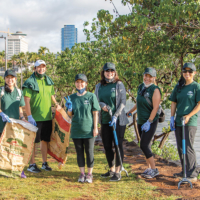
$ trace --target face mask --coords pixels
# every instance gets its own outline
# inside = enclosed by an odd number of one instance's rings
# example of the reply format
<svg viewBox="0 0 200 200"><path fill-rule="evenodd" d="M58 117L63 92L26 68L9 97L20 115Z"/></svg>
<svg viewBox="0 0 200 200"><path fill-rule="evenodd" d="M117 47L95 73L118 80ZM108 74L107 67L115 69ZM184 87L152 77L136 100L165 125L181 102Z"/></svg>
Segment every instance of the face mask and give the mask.
<svg viewBox="0 0 200 200"><path fill-rule="evenodd" d="M36 70L36 74L39 78L43 78L45 76L45 72L44 74L39 74Z"/></svg>
<svg viewBox="0 0 200 200"><path fill-rule="evenodd" d="M115 80L115 76L114 78L110 79L105 78L106 82L110 83L114 81Z"/></svg>
<svg viewBox="0 0 200 200"><path fill-rule="evenodd" d="M83 94L83 92L87 89L85 88L84 88L80 90L79 89L75 89L81 94Z"/></svg>
<svg viewBox="0 0 200 200"><path fill-rule="evenodd" d="M11 93L12 91L9 86L5 83L5 91Z"/></svg>
<svg viewBox="0 0 200 200"><path fill-rule="evenodd" d="M147 85L143 82L146 88L150 87L153 83L151 83Z"/></svg>

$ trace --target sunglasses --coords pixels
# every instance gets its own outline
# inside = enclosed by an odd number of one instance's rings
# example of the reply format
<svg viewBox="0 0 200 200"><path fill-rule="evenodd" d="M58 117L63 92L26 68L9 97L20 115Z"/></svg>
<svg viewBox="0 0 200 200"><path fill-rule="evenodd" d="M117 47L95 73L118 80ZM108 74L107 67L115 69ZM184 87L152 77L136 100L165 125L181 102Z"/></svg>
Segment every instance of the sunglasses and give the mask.
<svg viewBox="0 0 200 200"><path fill-rule="evenodd" d="M187 73L193 73L193 70L184 70L181 72L185 73L189 72Z"/></svg>
<svg viewBox="0 0 200 200"><path fill-rule="evenodd" d="M108 69L108 70L105 71L107 72L112 72L116 71L112 69Z"/></svg>

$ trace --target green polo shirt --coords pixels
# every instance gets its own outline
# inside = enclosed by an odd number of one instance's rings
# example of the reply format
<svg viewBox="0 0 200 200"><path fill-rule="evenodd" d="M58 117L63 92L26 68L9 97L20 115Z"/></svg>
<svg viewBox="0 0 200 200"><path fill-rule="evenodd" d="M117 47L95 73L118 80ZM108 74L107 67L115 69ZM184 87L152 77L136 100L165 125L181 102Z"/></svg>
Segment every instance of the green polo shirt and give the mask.
<svg viewBox="0 0 200 200"><path fill-rule="evenodd" d="M25 105L23 94L21 91L22 95L21 98L16 88L14 88L13 92L9 93L4 90L4 94L1 99L1 110L7 115L11 118L18 119L19 119L19 107L21 107ZM1 134L3 130L6 123L2 121L2 119L0 116L0 132ZM0 95L2 89L0 87Z"/></svg>
<svg viewBox="0 0 200 200"><path fill-rule="evenodd" d="M153 109L154 108L150 105L149 104L144 96L139 94L143 87L144 87L144 83L143 83L139 86L137 94L137 111L138 119L137 123L139 124L143 124L148 120ZM150 101L152 102L152 98L153 96L154 90L158 88L161 94L160 88L154 84L152 85L146 89L146 93ZM156 121L159 117L159 116L157 113L155 117L153 120L154 121Z"/></svg>
<svg viewBox="0 0 200 200"><path fill-rule="evenodd" d="M55 94L53 85L47 85L46 80L44 77L41 79L37 77L36 76L36 80L38 84L39 89L39 93L29 88L24 88L23 92L25 97L29 97L30 99L30 100L31 113L36 122L37 121L47 121L52 119L51 102L51 96Z"/></svg>
<svg viewBox="0 0 200 200"><path fill-rule="evenodd" d="M200 100L200 84L196 83L198 82L193 81L191 84L183 86L181 89L181 90L178 91L178 85L176 85L169 99L170 101L178 103L176 105L176 121L175 119L176 126L182 126L181 118L184 116L189 114L194 108ZM197 122L198 114L196 114L192 116L186 126L197 126Z"/></svg>
<svg viewBox="0 0 200 200"><path fill-rule="evenodd" d="M71 127L71 138L75 139L82 138L92 138L93 136L93 115L92 111L100 111L100 107L97 99L95 94L91 93L92 92L87 92L85 95L81 96L77 96L77 94L76 93L69 96L72 102L72 109L73 115Z"/></svg>
<svg viewBox="0 0 200 200"><path fill-rule="evenodd" d="M116 111L116 84L118 83L108 83L105 85L101 85L98 92L99 100L100 102L104 102L107 105L109 105L112 111L113 114L113 116ZM102 110L101 111L101 118L102 124L108 124L110 120L111 122L111 118L109 114L109 113Z"/></svg>

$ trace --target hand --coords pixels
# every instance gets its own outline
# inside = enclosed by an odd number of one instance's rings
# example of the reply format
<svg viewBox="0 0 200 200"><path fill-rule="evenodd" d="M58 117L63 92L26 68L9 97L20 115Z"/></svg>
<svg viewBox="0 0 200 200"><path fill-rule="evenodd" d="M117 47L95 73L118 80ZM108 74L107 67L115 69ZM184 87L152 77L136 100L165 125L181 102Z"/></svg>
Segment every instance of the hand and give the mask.
<svg viewBox="0 0 200 200"><path fill-rule="evenodd" d="M64 97L66 101L65 105L69 112L70 111L71 113L72 109L72 103L69 96L67 97L69 98Z"/></svg>
<svg viewBox="0 0 200 200"><path fill-rule="evenodd" d="M185 118L185 124L187 124L189 122L190 118L188 115L186 115L182 118Z"/></svg>
<svg viewBox="0 0 200 200"><path fill-rule="evenodd" d="M9 116L2 112L0 114L1 118L2 116L2 121L5 122L9 122L10 123L11 122Z"/></svg>
<svg viewBox="0 0 200 200"><path fill-rule="evenodd" d="M33 115L29 115L28 118L28 123L29 121L32 125L37 126L36 122L32 116Z"/></svg>
<svg viewBox="0 0 200 200"><path fill-rule="evenodd" d="M93 137L96 137L98 134L98 128L94 128L93 131Z"/></svg>
<svg viewBox="0 0 200 200"><path fill-rule="evenodd" d="M104 110L106 112L108 112L108 110L106 106L105 106L101 109Z"/></svg>
<svg viewBox="0 0 200 200"><path fill-rule="evenodd" d="M132 116L132 113L130 111L126 113L126 114L128 118Z"/></svg>
<svg viewBox="0 0 200 200"><path fill-rule="evenodd" d="M62 107L58 104L56 104L56 110L60 110L61 108Z"/></svg>
<svg viewBox="0 0 200 200"><path fill-rule="evenodd" d="M116 125L117 117L113 116L112 119L113 120L109 122L109 126L113 126L113 124L116 130Z"/></svg>
<svg viewBox="0 0 200 200"><path fill-rule="evenodd" d="M27 123L31 123L29 122L24 118L21 120Z"/></svg>
<svg viewBox="0 0 200 200"><path fill-rule="evenodd" d="M171 131L175 131L175 125L174 120L174 116L171 116L170 121L170 127Z"/></svg>
<svg viewBox="0 0 200 200"><path fill-rule="evenodd" d="M147 120L148 121L144 123L141 128L142 131L148 132L150 128L151 123Z"/></svg>

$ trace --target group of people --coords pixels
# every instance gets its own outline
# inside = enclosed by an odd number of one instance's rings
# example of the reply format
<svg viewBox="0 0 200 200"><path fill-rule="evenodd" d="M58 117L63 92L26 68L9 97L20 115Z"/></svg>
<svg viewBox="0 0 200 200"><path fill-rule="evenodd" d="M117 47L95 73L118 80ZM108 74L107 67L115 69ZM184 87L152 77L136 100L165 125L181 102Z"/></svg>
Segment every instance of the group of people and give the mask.
<svg viewBox="0 0 200 200"><path fill-rule="evenodd" d="M109 167L109 171L101 175L102 179L110 177L109 181L119 181L121 178L121 165L113 134L113 126L115 127L122 163L124 157L123 146L123 142L126 126L129 122L128 118L136 109L138 116L137 123L141 140L140 147L146 157L147 168L141 175L146 178L152 178L158 175L159 171L156 167L151 148L151 140L156 131L159 117L158 109L159 110L162 94L161 90L156 84L156 71L153 67L146 68L143 74L143 83L138 86L137 101L133 108L126 113L125 111L126 99L126 90L117 73L116 66L112 63L108 62L103 67L101 73L101 81L96 86L95 93L88 92L87 89L88 80L85 74L77 74L74 81L77 92L65 98L67 114L72 118L71 129L71 136L75 146L77 157L77 162L81 173L78 178L78 182L85 182L92 183L93 179L92 173L94 164L94 146L95 138L98 134L98 122L101 126L101 135L106 157ZM52 128L52 121L51 104L54 103L57 109L61 109L54 96L53 80L45 74L46 70L46 63L42 60L38 60L35 64L34 72L29 79L24 82L21 98L19 98L19 90L16 84L16 73L12 70L5 71L5 86L1 88L0 94L3 89L5 95L1 95L0 120L0 132L2 132L6 122L9 122L9 117L26 121L23 115L22 108L25 104L25 108L28 118L28 122L38 127L35 143L40 142L43 162L41 169L51 171L51 167L47 164L47 145L50 139ZM197 128L197 113L200 109L200 85L193 80L196 73L196 66L192 63L185 63L182 70L182 76L175 87L169 99L172 101L171 106L171 115L170 124L171 130L175 132L178 150L182 166L183 166L182 153L182 129L181 118L185 117L187 178L191 180L196 180L198 175L197 165L195 152L193 147L195 135ZM35 148L27 171L38 173L41 171L37 166L35 162ZM179 173L174 174L175 177L183 177L183 170ZM85 173L85 154L86 152L87 172L87 176ZM112 112L112 120L108 111L108 105ZM24 171L20 177L25 178ZM115 153L113 150L113 143L115 147Z"/></svg>

